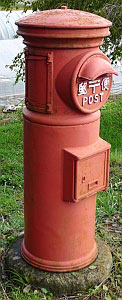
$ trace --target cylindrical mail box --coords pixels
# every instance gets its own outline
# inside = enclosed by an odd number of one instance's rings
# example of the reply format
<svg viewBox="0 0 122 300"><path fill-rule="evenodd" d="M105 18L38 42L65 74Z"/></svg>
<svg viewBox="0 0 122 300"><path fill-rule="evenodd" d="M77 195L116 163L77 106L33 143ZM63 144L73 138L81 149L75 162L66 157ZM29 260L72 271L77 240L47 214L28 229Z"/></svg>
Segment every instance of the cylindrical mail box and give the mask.
<svg viewBox="0 0 122 300"><path fill-rule="evenodd" d="M95 240L95 227L96 193L102 190L107 190L109 171L109 159L110 145L99 137L100 115L99 109L105 104L109 96L112 83L112 74L116 74L107 57L98 48L103 42L103 37L108 36L111 22L96 15L81 11L68 9L64 6L60 9L39 12L23 18L16 22L18 26L18 34L23 36L26 47L25 55L26 61L26 107L23 112L24 118L24 183L25 231L22 246L22 255L25 260L32 265L43 270L58 272L66 272L80 269L90 264L97 257L97 246Z"/></svg>

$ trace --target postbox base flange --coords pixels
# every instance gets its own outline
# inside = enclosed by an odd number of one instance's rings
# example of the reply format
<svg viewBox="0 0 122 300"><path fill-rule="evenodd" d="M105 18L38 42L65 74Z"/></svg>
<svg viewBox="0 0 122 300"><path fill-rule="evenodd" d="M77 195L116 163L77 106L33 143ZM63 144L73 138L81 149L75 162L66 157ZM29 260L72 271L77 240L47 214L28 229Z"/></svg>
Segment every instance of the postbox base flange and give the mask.
<svg viewBox="0 0 122 300"><path fill-rule="evenodd" d="M93 262L96 258L98 254L98 251L96 242L95 241L94 247L90 253L90 256L89 254L84 257L82 257L79 259L74 261L62 262L49 261L42 259L40 259L34 256L30 253L27 250L24 243L24 239L23 238L21 249L21 254L25 261L33 266L38 268L42 270L53 272L70 272L74 271L79 270L87 266Z"/></svg>
<svg viewBox="0 0 122 300"><path fill-rule="evenodd" d="M21 274L23 277L28 278L29 282L33 287L38 288L46 288L50 292L57 296L68 295L79 292L86 291L91 287L99 284L106 279L109 275L112 265L112 256L108 246L105 245L104 241L97 239L98 251L98 255L96 259L92 264L81 270L70 272L60 273L43 271L31 266L22 259L21 254L21 245L23 237L19 237L14 243L7 253L5 266L7 271L13 269L17 273Z"/></svg>

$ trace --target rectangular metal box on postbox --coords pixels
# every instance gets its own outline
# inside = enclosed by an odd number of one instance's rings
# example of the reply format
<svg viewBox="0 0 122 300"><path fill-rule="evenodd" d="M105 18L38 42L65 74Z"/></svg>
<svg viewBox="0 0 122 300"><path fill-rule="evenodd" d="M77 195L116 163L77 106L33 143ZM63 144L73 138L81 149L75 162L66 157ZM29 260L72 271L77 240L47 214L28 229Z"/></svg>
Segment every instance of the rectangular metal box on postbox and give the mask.
<svg viewBox="0 0 122 300"><path fill-rule="evenodd" d="M99 139L96 143L92 145L87 147L71 148L64 150L64 191L63 196L65 201L77 202L98 192L102 190L107 191L108 185L109 170L110 152L110 144L101 139ZM69 176L66 175L69 174Z"/></svg>

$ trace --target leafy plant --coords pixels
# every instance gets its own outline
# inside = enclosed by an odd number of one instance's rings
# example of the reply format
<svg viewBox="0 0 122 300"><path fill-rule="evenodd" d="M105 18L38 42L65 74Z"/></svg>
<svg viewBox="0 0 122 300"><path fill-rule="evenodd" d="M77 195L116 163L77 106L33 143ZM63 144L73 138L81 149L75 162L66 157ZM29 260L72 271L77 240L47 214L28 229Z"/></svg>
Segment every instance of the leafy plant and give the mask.
<svg viewBox="0 0 122 300"><path fill-rule="evenodd" d="M12 72L13 69L16 73L16 77L15 82L15 85L20 79L25 82L25 59L24 50L20 52L14 57L13 61L12 59L12 64L10 65L6 65L6 67L9 67Z"/></svg>

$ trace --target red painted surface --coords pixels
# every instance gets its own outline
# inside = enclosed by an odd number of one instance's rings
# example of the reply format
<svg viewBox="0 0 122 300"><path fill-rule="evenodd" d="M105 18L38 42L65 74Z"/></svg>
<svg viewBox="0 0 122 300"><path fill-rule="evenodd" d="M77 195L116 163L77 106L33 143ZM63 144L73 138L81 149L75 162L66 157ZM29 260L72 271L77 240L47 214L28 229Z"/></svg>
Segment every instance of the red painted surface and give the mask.
<svg viewBox="0 0 122 300"><path fill-rule="evenodd" d="M70 10L64 6L60 9L40 12L24 18L16 22L18 26L18 33L24 37L24 42L27 46L26 53L26 107L23 112L24 118L24 180L25 232L22 247L22 256L30 264L40 269L57 272L65 272L80 269L90 264L97 257L97 246L95 240L95 227L96 193L102 190L107 190L109 170L109 159L110 145L99 137L100 114L99 110L107 100L111 89L112 75L116 73L111 66L107 57L100 52L98 47L102 44L103 37L109 35L110 22L98 16L85 12Z"/></svg>

